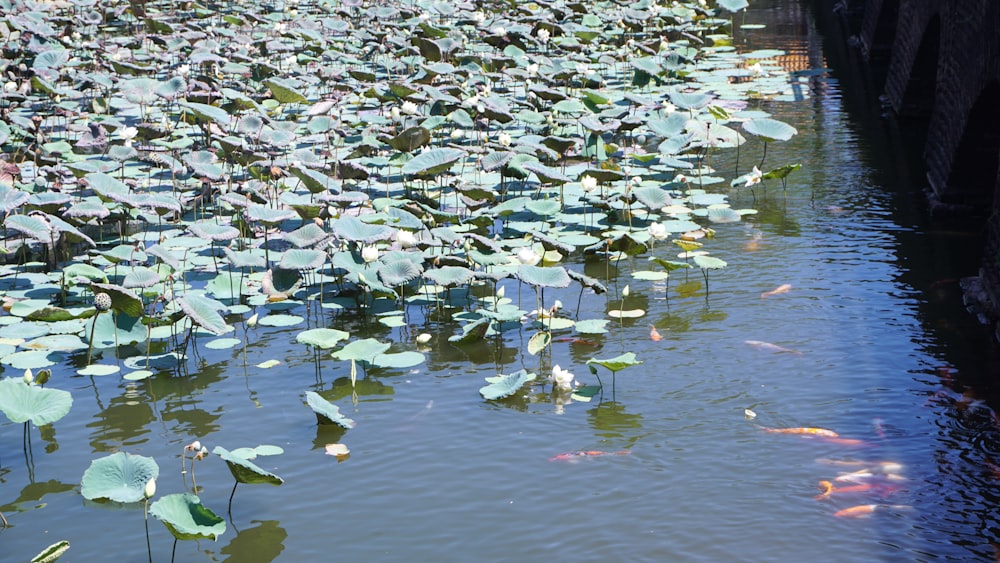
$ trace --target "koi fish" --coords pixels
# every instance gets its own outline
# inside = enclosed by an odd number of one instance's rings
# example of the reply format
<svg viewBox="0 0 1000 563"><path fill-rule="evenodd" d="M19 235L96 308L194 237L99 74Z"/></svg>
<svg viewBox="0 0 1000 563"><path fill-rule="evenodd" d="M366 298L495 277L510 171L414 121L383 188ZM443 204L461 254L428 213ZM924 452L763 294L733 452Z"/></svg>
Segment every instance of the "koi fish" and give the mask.
<svg viewBox="0 0 1000 563"><path fill-rule="evenodd" d="M863 440L857 439L836 437L834 438L825 438L825 441L832 443L837 444L848 446L865 446L870 445Z"/></svg>
<svg viewBox="0 0 1000 563"><path fill-rule="evenodd" d="M650 325L650 339L653 341L659 341L663 338L662 337L655 327L655 325Z"/></svg>
<svg viewBox="0 0 1000 563"><path fill-rule="evenodd" d="M789 292L792 288L792 284L783 284L772 290L761 293L760 297L764 298L785 293Z"/></svg>
<svg viewBox="0 0 1000 563"><path fill-rule="evenodd" d="M578 345L595 347L598 346L598 343L587 339L575 337L562 337L554 339L555 342L566 342L572 345Z"/></svg>
<svg viewBox="0 0 1000 563"><path fill-rule="evenodd" d="M790 434L814 436L828 438L838 438L839 434L833 431L821 428L809 427L779 428L770 428L764 427L763 430L772 433Z"/></svg>
<svg viewBox="0 0 1000 563"><path fill-rule="evenodd" d="M823 500L835 494L872 493L881 496L886 496L899 490L897 487L891 485L876 483L864 483L838 487L832 482L827 480L819 481L820 494L813 497L817 500Z"/></svg>
<svg viewBox="0 0 1000 563"><path fill-rule="evenodd" d="M585 451L574 451L562 453L549 458L549 461L575 461L585 457L594 457L614 455L629 455L631 450L622 450L613 452L597 450L587 450Z"/></svg>
<svg viewBox="0 0 1000 563"><path fill-rule="evenodd" d="M788 353L798 355L803 354L799 351L790 349L767 342L754 340L746 340L745 343L758 350L776 353Z"/></svg>
<svg viewBox="0 0 1000 563"><path fill-rule="evenodd" d="M873 513L881 506L877 504L866 504L862 505L858 505L843 509L840 510L834 513L834 516L838 518L857 518L870 516Z"/></svg>

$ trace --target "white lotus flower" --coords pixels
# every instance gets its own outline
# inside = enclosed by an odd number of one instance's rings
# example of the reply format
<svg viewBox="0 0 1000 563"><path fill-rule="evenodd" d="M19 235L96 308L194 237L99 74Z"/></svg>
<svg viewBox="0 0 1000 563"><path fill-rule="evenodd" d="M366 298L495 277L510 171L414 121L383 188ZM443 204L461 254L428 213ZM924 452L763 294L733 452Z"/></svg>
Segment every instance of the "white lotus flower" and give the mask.
<svg viewBox="0 0 1000 563"><path fill-rule="evenodd" d="M582 189L585 193L589 193L593 191L597 188L598 183L596 178L588 175L589 176L585 176L580 180Z"/></svg>
<svg viewBox="0 0 1000 563"><path fill-rule="evenodd" d="M532 63L526 66L526 71L529 76L534 76L538 74L539 68L538 63Z"/></svg>
<svg viewBox="0 0 1000 563"><path fill-rule="evenodd" d="M390 111L390 117L394 120L399 120L401 115L400 109L397 107L392 107Z"/></svg>
<svg viewBox="0 0 1000 563"><path fill-rule="evenodd" d="M500 36L504 36L508 33L507 32L506 28L502 26L497 26L492 29L492 34Z"/></svg>
<svg viewBox="0 0 1000 563"><path fill-rule="evenodd" d="M536 251L530 247L523 247L517 252L516 259L522 264L534 266L541 260L541 256Z"/></svg>
<svg viewBox="0 0 1000 563"><path fill-rule="evenodd" d="M397 240L402 248L408 248L412 247L416 245L418 241L416 236L412 232L401 229L397 231Z"/></svg>
<svg viewBox="0 0 1000 563"><path fill-rule="evenodd" d="M402 114L411 115L416 115L418 112L418 108L417 104L411 101L405 101L402 105L400 110Z"/></svg>
<svg viewBox="0 0 1000 563"><path fill-rule="evenodd" d="M574 375L567 370L561 368L558 364L552 367L552 379L555 386L561 390L568 390L572 389L574 379Z"/></svg>
<svg viewBox="0 0 1000 563"><path fill-rule="evenodd" d="M666 239L669 235L665 227L662 223L658 222L652 222L648 227L648 231L651 236L656 240L662 240Z"/></svg>
<svg viewBox="0 0 1000 563"><path fill-rule="evenodd" d="M426 333L421 333L415 339L418 344L424 344L428 343L431 339L432 337L430 334Z"/></svg>
<svg viewBox="0 0 1000 563"><path fill-rule="evenodd" d="M745 187L750 187L761 182L762 180L762 172L754 165L753 169L747 176Z"/></svg>
<svg viewBox="0 0 1000 563"><path fill-rule="evenodd" d="M377 246L364 246L361 250L361 256L365 263L371 263L377 261L379 257L379 252Z"/></svg>
<svg viewBox="0 0 1000 563"><path fill-rule="evenodd" d="M547 43L551 35L548 29L540 28L536 34L537 39L542 43Z"/></svg>
<svg viewBox="0 0 1000 563"><path fill-rule="evenodd" d="M486 17L485 13L481 11L477 11L473 14L473 18L477 23L481 23L485 21Z"/></svg>
<svg viewBox="0 0 1000 563"><path fill-rule="evenodd" d="M668 114L672 113L676 111L676 107L674 104L667 102L667 103L663 105L663 112Z"/></svg>
<svg viewBox="0 0 1000 563"><path fill-rule="evenodd" d="M499 133L498 138L498 142L501 146L505 147L509 147L512 142L512 138L510 134L504 131Z"/></svg>

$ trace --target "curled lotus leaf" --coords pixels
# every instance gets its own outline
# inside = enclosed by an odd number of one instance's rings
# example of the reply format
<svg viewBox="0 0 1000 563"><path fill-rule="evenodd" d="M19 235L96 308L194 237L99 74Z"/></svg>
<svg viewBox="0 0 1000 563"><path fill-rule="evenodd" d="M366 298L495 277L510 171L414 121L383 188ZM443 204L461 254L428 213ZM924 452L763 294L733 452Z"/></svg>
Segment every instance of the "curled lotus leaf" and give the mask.
<svg viewBox="0 0 1000 563"><path fill-rule="evenodd" d="M198 295L189 294L184 296L176 298L175 302L196 325L216 335L222 335L229 331L229 327L218 311L225 310L226 306L215 300Z"/></svg>
<svg viewBox="0 0 1000 563"><path fill-rule="evenodd" d="M718 0L717 4L721 8L734 13L749 7L748 0Z"/></svg>
<svg viewBox="0 0 1000 563"><path fill-rule="evenodd" d="M602 294L607 293L607 287L595 278L586 275L582 273L567 269L566 271L568 276L572 279L578 282L585 287L592 289L597 294Z"/></svg>
<svg viewBox="0 0 1000 563"><path fill-rule="evenodd" d="M28 200L30 196L28 193L1 183L0 184L0 212L6 214L18 208Z"/></svg>
<svg viewBox="0 0 1000 563"><path fill-rule="evenodd" d="M312 222L307 222L305 225L285 235L284 239L297 247L302 248L317 245L327 239L330 235L320 227Z"/></svg>
<svg viewBox="0 0 1000 563"><path fill-rule="evenodd" d="M142 301L134 292L129 289L117 284L91 283L91 289L94 294L105 293L111 297L112 302L111 309L134 318L141 318L144 312Z"/></svg>
<svg viewBox="0 0 1000 563"><path fill-rule="evenodd" d="M295 211L288 209L277 209L261 205L255 205L253 204L247 207L246 213L247 219L271 225L275 225L287 220L296 219L298 215Z"/></svg>
<svg viewBox="0 0 1000 563"><path fill-rule="evenodd" d="M293 85L287 81L279 79L269 79L262 83L269 88L274 99L283 104L298 103L308 103L308 99Z"/></svg>
<svg viewBox="0 0 1000 563"><path fill-rule="evenodd" d="M559 185L571 182L573 180L556 169L544 165L539 162L528 162L523 165L524 169L535 174L542 183Z"/></svg>
<svg viewBox="0 0 1000 563"><path fill-rule="evenodd" d="M495 400L504 398L515 394L526 383L535 379L537 374L527 372L523 369L513 373L487 378L488 385L480 388L479 392L486 400Z"/></svg>
<svg viewBox="0 0 1000 563"><path fill-rule="evenodd" d="M386 142L395 150L409 153L427 144L431 139L431 134L429 130L421 126L415 126L404 130L396 136Z"/></svg>
<svg viewBox="0 0 1000 563"><path fill-rule="evenodd" d="M444 172L468 154L464 151L459 149L449 148L437 148L419 154L402 166L402 174L421 176L433 176Z"/></svg>
<svg viewBox="0 0 1000 563"><path fill-rule="evenodd" d="M656 186L641 186L631 191L638 201L648 208L653 210L657 210L673 204L673 201L668 191Z"/></svg>
<svg viewBox="0 0 1000 563"><path fill-rule="evenodd" d="M463 326L463 333L449 337L449 342L463 344L477 341L483 339L490 327L491 322L491 318L481 318Z"/></svg>
<svg viewBox="0 0 1000 563"><path fill-rule="evenodd" d="M202 504L198 496L190 493L176 493L163 496L151 504L149 508L149 514L159 519L176 539L183 540L211 539L215 540L226 531L226 523L225 519L217 515Z"/></svg>
<svg viewBox="0 0 1000 563"><path fill-rule="evenodd" d="M282 478L261 468L252 462L248 458L241 455L235 451L231 452L220 446L216 446L212 453L220 457L228 466L234 478L238 483L253 484L265 484L280 485L284 482Z"/></svg>
<svg viewBox="0 0 1000 563"><path fill-rule="evenodd" d="M320 172L303 167L297 166L292 166L290 170L302 183L308 191L315 194L329 191L336 180L335 179Z"/></svg>
<svg viewBox="0 0 1000 563"><path fill-rule="evenodd" d="M122 452L118 452L92 461L81 480L81 494L88 500L106 499L112 501L125 503L138 502L145 498L144 489L149 480L158 478L159 468L154 458Z"/></svg>
<svg viewBox="0 0 1000 563"><path fill-rule="evenodd" d="M4 221L4 226L8 229L15 231L45 244L52 244L54 236L52 227L47 221L40 217L32 215L22 215L8 215Z"/></svg>
<svg viewBox="0 0 1000 563"><path fill-rule="evenodd" d="M326 425L333 424L340 426L346 429L351 429L356 425L355 421L341 414L339 408L325 399L317 393L310 391L306 391L306 397L307 403L317 416L318 423Z"/></svg>
<svg viewBox="0 0 1000 563"><path fill-rule="evenodd" d="M707 218L714 223L729 223L738 222L742 219L740 213L729 207L716 207L707 209Z"/></svg>

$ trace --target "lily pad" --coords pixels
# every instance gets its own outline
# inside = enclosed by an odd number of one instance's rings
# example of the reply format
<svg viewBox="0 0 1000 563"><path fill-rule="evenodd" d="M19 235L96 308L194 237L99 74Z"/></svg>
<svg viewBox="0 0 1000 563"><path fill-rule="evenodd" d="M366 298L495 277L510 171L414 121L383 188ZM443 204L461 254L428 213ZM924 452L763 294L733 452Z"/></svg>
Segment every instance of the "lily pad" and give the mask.
<svg viewBox="0 0 1000 563"><path fill-rule="evenodd" d="M202 504L198 496L188 493L178 493L163 496L151 504L149 508L149 514L160 520L176 539L183 540L209 539L215 540L226 531L226 521L217 515Z"/></svg>
<svg viewBox="0 0 1000 563"><path fill-rule="evenodd" d="M149 481L158 477L159 467L154 458L122 452L118 452L92 461L88 469L84 472L81 483L81 493L86 499L93 500L103 499L125 503L138 502L145 499L145 486Z"/></svg>
<svg viewBox="0 0 1000 563"><path fill-rule="evenodd" d="M526 383L535 379L537 374L527 372L523 369L513 373L496 377L487 378L489 385L480 388L479 392L486 400L496 400L511 396L517 392Z"/></svg>
<svg viewBox="0 0 1000 563"><path fill-rule="evenodd" d="M18 377L0 380L0 409L13 423L23 423L29 421L37 426L49 424L57 421L66 415L70 411L73 401L71 393L67 391L26 384L23 379Z"/></svg>
<svg viewBox="0 0 1000 563"><path fill-rule="evenodd" d="M261 468L245 457L237 454L236 451L231 452L220 446L216 446L212 453L218 456L226 463L235 479L239 483L254 484L265 484L280 485L284 482L282 478Z"/></svg>
<svg viewBox="0 0 1000 563"><path fill-rule="evenodd" d="M317 420L319 424L334 424L342 427L346 429L350 429L354 427L356 423L352 419L348 418L341 414L339 408L325 399L317 393L310 391L306 391L306 397L307 403L317 416Z"/></svg>
<svg viewBox="0 0 1000 563"><path fill-rule="evenodd" d="M301 332L296 338L297 342L323 349L333 348L337 343L350 337L350 333L336 329L322 328L317 328Z"/></svg>

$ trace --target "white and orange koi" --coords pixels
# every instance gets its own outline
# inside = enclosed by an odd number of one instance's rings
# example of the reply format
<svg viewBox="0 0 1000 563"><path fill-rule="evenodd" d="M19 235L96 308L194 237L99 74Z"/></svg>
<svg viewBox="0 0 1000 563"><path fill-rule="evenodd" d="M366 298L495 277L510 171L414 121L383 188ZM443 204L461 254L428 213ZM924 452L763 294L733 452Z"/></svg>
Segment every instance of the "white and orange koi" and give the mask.
<svg viewBox="0 0 1000 563"><path fill-rule="evenodd" d="M786 348L772 343L755 340L746 340L745 343L758 350L776 353L788 353L797 355L801 355L801 352L796 350Z"/></svg>
<svg viewBox="0 0 1000 563"><path fill-rule="evenodd" d="M650 325L650 339L655 342L660 341L662 337L654 325Z"/></svg>
<svg viewBox="0 0 1000 563"><path fill-rule="evenodd" d="M826 438L838 438L839 434L831 430L821 428L809 427L777 428L770 428L764 427L763 430L770 433L793 434L799 435L816 436Z"/></svg>
<svg viewBox="0 0 1000 563"><path fill-rule="evenodd" d="M834 513L834 516L840 518L856 518L867 517L874 513L876 510L889 508L902 509L908 509L913 507L906 505L869 504L862 504L842 509Z"/></svg>
<svg viewBox="0 0 1000 563"><path fill-rule="evenodd" d="M823 480L818 483L821 493L813 498L817 500L823 500L830 497L835 494L870 493L882 497L887 496L899 490L897 486L881 483L863 483L844 486L836 486L835 483L827 480Z"/></svg>
<svg viewBox="0 0 1000 563"><path fill-rule="evenodd" d="M783 284L772 290L761 293L760 297L765 298L776 295L787 293L792 289L792 284Z"/></svg>

